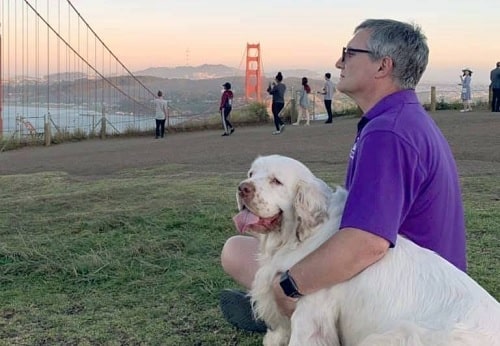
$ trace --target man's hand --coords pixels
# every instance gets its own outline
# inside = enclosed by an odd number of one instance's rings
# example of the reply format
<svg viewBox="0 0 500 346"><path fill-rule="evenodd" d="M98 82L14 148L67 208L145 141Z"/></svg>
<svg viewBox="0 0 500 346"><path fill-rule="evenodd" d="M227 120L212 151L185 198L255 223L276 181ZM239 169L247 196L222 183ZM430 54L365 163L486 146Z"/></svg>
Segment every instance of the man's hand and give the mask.
<svg viewBox="0 0 500 346"><path fill-rule="evenodd" d="M280 311L284 315L290 318L295 310L296 306L296 302L298 301L298 298L292 298L285 295L282 288L281 289L280 283L281 273L278 273L275 277L273 283L273 287L274 297Z"/></svg>

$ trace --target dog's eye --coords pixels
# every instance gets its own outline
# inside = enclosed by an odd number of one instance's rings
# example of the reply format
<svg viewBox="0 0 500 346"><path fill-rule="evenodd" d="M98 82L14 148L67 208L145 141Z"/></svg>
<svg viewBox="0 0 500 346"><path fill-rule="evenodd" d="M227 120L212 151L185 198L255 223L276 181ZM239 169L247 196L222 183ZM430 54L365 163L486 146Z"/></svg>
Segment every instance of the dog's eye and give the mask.
<svg viewBox="0 0 500 346"><path fill-rule="evenodd" d="M276 178L273 178L271 181L272 184L281 185L283 184Z"/></svg>
<svg viewBox="0 0 500 346"><path fill-rule="evenodd" d="M254 173L250 171L249 173L248 171L248 177L251 178L253 174Z"/></svg>

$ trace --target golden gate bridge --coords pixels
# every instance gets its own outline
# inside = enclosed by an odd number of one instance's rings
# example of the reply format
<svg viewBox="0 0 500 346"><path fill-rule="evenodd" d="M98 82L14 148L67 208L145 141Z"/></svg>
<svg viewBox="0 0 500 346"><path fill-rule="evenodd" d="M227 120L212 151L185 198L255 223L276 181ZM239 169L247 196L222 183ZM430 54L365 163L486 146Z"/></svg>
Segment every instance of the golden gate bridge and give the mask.
<svg viewBox="0 0 500 346"><path fill-rule="evenodd" d="M34 0L2 0L0 10L0 136L43 136L45 131L51 131L64 136L76 132L86 136L102 130L121 133L130 130L142 131L150 129L154 111L152 100L156 92L146 85L142 77L136 77L111 50L93 29L69 0ZM247 44L245 74L245 100L262 100L262 71L260 51L260 44ZM182 113L171 107L172 114L177 116L177 120L182 121Z"/></svg>

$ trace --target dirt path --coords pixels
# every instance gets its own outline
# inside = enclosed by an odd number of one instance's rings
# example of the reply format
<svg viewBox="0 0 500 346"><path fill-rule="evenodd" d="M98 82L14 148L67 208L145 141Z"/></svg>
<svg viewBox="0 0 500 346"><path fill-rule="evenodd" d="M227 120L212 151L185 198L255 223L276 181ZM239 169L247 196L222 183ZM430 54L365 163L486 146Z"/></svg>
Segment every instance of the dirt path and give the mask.
<svg viewBox="0 0 500 346"><path fill-rule="evenodd" d="M347 157L355 132L357 119L344 117L335 119L333 126L316 121L310 126L287 126L283 134L276 136L270 135L274 128L271 123L261 126L239 127L231 137L221 137L221 131L205 131L167 135L164 140L156 140L151 137L121 138L102 140L93 140L42 147L30 147L0 153L0 175L19 174L52 171L63 171L75 177L97 178L112 175L126 169L149 168L169 163L186 165L196 171L225 172L246 171L250 163L257 155L277 153L297 158L311 167L329 165L345 166ZM434 114L434 118L448 139L457 159L461 175L491 174L500 175L500 114L487 112L460 113L456 111L441 111Z"/></svg>

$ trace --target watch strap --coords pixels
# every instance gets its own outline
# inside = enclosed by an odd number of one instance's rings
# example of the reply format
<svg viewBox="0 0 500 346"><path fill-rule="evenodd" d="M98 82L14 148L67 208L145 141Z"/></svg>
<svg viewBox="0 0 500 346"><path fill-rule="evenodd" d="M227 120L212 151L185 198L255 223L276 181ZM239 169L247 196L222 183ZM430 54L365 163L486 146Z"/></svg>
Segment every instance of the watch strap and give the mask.
<svg viewBox="0 0 500 346"><path fill-rule="evenodd" d="M290 274L288 269L286 272L282 273L280 280L280 285L282 289L285 294L286 295L293 298L298 298L302 297L302 295L299 291L296 283L292 276Z"/></svg>

